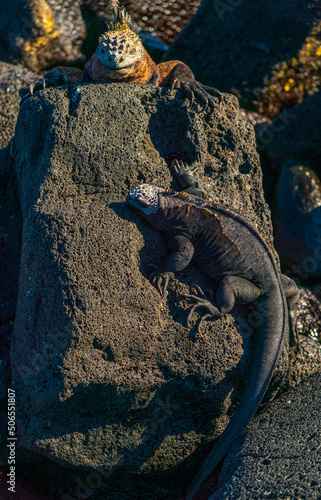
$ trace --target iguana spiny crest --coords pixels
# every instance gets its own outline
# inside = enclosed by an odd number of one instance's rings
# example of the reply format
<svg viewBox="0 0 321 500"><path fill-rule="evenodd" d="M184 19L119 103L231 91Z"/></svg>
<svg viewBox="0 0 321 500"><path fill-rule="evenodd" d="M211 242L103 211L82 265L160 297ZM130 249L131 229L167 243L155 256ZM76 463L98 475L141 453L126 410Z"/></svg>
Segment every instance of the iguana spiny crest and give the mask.
<svg viewBox="0 0 321 500"><path fill-rule="evenodd" d="M131 30L131 18L124 8L120 6L118 2L113 1L113 10L114 18L112 22L107 25L107 30L100 38L96 53L98 59L103 65L110 69L117 70L131 66L144 57L145 50L141 41L138 35Z"/></svg>
<svg viewBox="0 0 321 500"><path fill-rule="evenodd" d="M130 29L132 22L130 14L126 12L125 8L120 5L118 1L119 0L113 0L112 3L112 10L114 15L114 19L113 20L107 27L107 31L112 30L118 29L122 29L126 30Z"/></svg>

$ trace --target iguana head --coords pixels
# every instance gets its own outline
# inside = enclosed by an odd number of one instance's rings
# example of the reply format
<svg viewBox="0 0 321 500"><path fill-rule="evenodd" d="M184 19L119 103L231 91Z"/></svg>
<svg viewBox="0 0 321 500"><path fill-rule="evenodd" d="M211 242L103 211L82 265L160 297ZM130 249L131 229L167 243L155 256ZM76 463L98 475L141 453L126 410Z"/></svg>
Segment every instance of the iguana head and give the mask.
<svg viewBox="0 0 321 500"><path fill-rule="evenodd" d="M160 195L165 192L165 190L149 184L142 184L132 190L127 197L127 203L131 206L139 211L141 215L149 216L150 215L155 214L160 207Z"/></svg>
<svg viewBox="0 0 321 500"><path fill-rule="evenodd" d="M114 20L107 26L107 30L100 38L98 47L96 51L96 55L100 62L106 67L111 70L121 70L133 66L136 62L141 60L144 56L145 50L141 41L138 35L132 31L130 27L131 23L131 19L128 13L114 0L113 3L113 8Z"/></svg>
<svg viewBox="0 0 321 500"><path fill-rule="evenodd" d="M132 190L127 197L127 202L130 206L138 211L141 216L157 229L170 229L172 226L172 222L176 217L177 209L179 210L190 201L194 201L185 193L181 193L171 190L166 190L150 184L142 184Z"/></svg>

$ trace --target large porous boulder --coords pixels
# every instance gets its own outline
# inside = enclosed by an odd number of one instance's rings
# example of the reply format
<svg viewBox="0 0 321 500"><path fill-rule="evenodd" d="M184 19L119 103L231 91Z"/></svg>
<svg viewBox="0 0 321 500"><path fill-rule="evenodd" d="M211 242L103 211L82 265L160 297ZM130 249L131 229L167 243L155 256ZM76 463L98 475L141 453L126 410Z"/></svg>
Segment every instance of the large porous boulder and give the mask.
<svg viewBox="0 0 321 500"><path fill-rule="evenodd" d="M272 237L269 211L262 195L261 176L253 129L241 115L236 97L225 95L213 113L201 111L199 106L188 107L182 92L147 86L116 84L92 84L46 90L25 101L21 108L11 149L20 192L23 226L19 295L11 350L12 362L12 384L17 396L17 418L20 444L62 464L88 470L102 468L110 474L118 471L123 481L131 475L164 478L179 474L181 488L190 482L190 475L185 472L205 456L213 439L222 432L242 392L249 368L253 336L249 325L247 308L237 308L234 313L216 321L207 321L197 334L198 316L194 314L192 328L186 326L188 304L177 297L196 283L205 288L214 285L192 265L170 282L168 295L163 299L148 280L148 263L160 263L166 252L163 238L127 207L125 201L128 191L144 181L166 188L175 186L169 166L174 157L187 161L205 186L208 197L236 209L253 221L271 243ZM270 398L287 367L286 349L271 386Z"/></svg>
<svg viewBox="0 0 321 500"><path fill-rule="evenodd" d="M31 83L37 79L37 75L19 64L14 65L0 61L0 106L2 111L0 114L0 148L5 147L14 134L15 125L19 110L20 99L19 94L19 90L23 87Z"/></svg>
<svg viewBox="0 0 321 500"><path fill-rule="evenodd" d="M235 444L231 449L224 462L220 480L226 484L213 495L210 500L249 500L261 498L286 499L309 499L316 500L320 498L321 471L320 457L321 437L320 431L321 421L320 411L321 399L321 375L318 374L307 379L296 388L270 405L254 419L245 433Z"/></svg>
<svg viewBox="0 0 321 500"><path fill-rule="evenodd" d="M321 52L319 39L320 31L321 1L309 2L302 0L294 0L291 4L286 0L273 0L262 2L251 0L241 0L221 1L204 0L197 12L190 22L175 40L166 56L167 59L180 59L187 63L201 82L234 93L240 97L246 108L256 106L259 111L269 116L273 116L281 109L302 101L305 96L315 92L320 85Z"/></svg>

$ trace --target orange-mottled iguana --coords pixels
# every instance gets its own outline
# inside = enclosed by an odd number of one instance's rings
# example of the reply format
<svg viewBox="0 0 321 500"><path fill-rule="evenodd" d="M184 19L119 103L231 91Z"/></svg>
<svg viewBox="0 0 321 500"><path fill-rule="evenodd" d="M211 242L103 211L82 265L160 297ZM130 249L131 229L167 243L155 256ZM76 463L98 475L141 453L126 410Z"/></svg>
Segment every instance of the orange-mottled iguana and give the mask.
<svg viewBox="0 0 321 500"><path fill-rule="evenodd" d="M96 51L86 64L84 70L67 67L57 67L48 72L43 79L20 90L22 102L36 91L53 86L91 82L120 82L148 84L156 86L170 87L170 89L181 88L192 104L195 96L204 104L204 110L208 106L213 109L215 105L215 101L209 93L221 100L221 94L217 89L203 85L196 81L192 71L187 65L180 61L172 61L155 64L145 49L139 37L131 28L131 20L129 14L119 4L117 0L113 0L113 21L108 25L107 30L101 37Z"/></svg>

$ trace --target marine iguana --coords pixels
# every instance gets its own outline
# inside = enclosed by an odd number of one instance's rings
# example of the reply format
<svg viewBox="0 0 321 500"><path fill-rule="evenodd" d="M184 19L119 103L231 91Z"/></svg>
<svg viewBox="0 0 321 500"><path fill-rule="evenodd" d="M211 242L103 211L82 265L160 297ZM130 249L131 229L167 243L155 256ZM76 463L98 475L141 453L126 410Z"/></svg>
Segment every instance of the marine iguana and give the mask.
<svg viewBox="0 0 321 500"><path fill-rule="evenodd" d="M296 284L290 279L280 273L269 245L252 224L244 217L226 207L203 199L203 190L186 164L175 160L172 166L173 172L179 185L185 192L168 191L149 184L143 184L132 190L127 198L127 203L155 228L161 231L171 252L162 265L152 273L151 279L163 296L166 291L169 281L175 272L183 270L192 260L215 281L220 282L213 301L198 286L196 294L186 294L181 297L196 301L188 314L188 322L195 309L204 308L207 313L201 318L200 328L204 319L222 317L233 309L236 304L253 304L260 320L256 331L252 364L247 384L238 406L233 416L199 471L187 495L187 500L191 500L203 482L223 458L234 440L244 431L258 407L270 382L275 367L282 353L284 341L291 326L295 342L293 309L298 295Z"/></svg>
<svg viewBox="0 0 321 500"><path fill-rule="evenodd" d="M208 106L213 109L215 105L215 101L209 93L211 93L221 101L222 96L219 90L202 84L196 81L193 73L187 65L177 60L155 64L145 49L139 37L131 28L131 18L124 8L120 6L117 0L113 0L113 20L107 27L107 31L101 36L96 51L85 65L84 71L77 68L63 67L57 67L48 72L43 79L21 89L20 94L22 103L36 91L49 87L70 84L75 84L89 82L120 82L148 84L155 86L170 87L171 91L175 88L180 88L193 104L195 94L202 104L205 110Z"/></svg>

